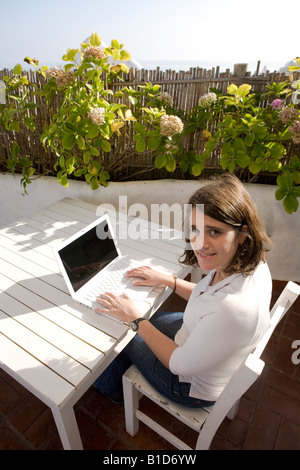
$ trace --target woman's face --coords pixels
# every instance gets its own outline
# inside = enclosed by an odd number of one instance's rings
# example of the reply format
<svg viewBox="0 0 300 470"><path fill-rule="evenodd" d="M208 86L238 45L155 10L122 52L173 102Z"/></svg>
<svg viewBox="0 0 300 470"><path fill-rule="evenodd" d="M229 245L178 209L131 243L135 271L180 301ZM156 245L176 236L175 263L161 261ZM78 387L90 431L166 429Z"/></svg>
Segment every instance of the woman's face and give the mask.
<svg viewBox="0 0 300 470"><path fill-rule="evenodd" d="M247 235L247 231L244 226L242 234L238 234L232 226L221 222L206 215L194 208L191 215L190 240L199 265L203 270L208 271L216 269L218 274L219 280L225 277L224 269L229 265L235 254L239 245L244 242Z"/></svg>

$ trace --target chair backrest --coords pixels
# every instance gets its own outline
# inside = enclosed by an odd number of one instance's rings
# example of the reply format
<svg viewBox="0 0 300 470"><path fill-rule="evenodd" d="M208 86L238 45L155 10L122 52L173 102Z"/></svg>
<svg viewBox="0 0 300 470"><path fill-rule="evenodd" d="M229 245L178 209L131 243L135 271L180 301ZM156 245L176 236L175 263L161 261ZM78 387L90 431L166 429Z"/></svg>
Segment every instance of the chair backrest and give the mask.
<svg viewBox="0 0 300 470"><path fill-rule="evenodd" d="M274 330L282 318L300 294L300 286L290 281L285 287L275 304L270 313L271 318L271 322L270 326L252 353L250 353L245 361L234 374L226 386L218 399L212 409L209 417L203 428L212 425L217 429L226 415L230 414L233 409L237 409L236 405L241 397L249 388L261 374L265 364L260 357L268 342ZM231 414L234 415L235 411Z"/></svg>
<svg viewBox="0 0 300 470"><path fill-rule="evenodd" d="M300 294L300 286L293 282L289 281L283 290L273 307L270 313L271 320L270 321L270 325L267 331L258 344L255 349L253 353L253 357L259 358L264 350L270 338L278 324L283 317Z"/></svg>

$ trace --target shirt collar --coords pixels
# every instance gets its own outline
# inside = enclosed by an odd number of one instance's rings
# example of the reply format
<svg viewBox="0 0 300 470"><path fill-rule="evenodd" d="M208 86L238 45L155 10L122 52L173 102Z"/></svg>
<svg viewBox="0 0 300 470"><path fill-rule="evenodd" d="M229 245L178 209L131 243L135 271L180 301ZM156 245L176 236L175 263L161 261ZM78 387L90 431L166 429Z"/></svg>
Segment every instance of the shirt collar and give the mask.
<svg viewBox="0 0 300 470"><path fill-rule="evenodd" d="M214 270L213 270L207 274L198 284L196 287L197 291L196 290L196 295L200 295L205 292L206 292L211 295L212 295L217 291L221 289L225 286L231 283L233 279L234 279L241 274L239 273L235 273L227 277L215 284L211 286L210 284L216 271Z"/></svg>

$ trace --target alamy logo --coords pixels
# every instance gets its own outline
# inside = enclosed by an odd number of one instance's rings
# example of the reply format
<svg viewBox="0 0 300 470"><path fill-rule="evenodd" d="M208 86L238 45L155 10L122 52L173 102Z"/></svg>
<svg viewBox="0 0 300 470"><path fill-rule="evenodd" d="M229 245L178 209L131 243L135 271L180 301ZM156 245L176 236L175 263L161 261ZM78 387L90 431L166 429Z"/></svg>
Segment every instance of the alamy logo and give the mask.
<svg viewBox="0 0 300 470"><path fill-rule="evenodd" d="M97 209L97 218L106 213L109 215L114 234L120 240L124 239L139 240L156 239L170 241L177 239L185 240L186 244L185 249L193 249L188 241L191 235L191 217L192 205L175 203L171 205L165 203L159 204L151 204L149 209L144 204L138 203L128 206L127 196L119 196L119 206L117 209L114 205L106 203L99 205ZM203 205L198 204L196 207L194 224L197 229L197 247L202 246L204 234ZM97 233L99 238L104 239L107 237L107 232L103 230L103 233Z"/></svg>
<svg viewBox="0 0 300 470"><path fill-rule="evenodd" d="M300 362L300 340L294 340L291 346L292 349L296 349L296 351L292 353L291 359L293 363L293 364L298 365Z"/></svg>

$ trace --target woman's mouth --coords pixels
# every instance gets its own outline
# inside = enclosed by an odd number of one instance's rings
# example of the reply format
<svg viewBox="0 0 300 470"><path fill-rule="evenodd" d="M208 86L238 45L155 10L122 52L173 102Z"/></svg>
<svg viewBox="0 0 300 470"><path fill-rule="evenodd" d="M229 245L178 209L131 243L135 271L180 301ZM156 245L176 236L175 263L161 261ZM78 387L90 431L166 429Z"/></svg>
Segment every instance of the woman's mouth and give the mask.
<svg viewBox="0 0 300 470"><path fill-rule="evenodd" d="M206 259L215 255L215 253L207 253L197 252L200 257L204 259Z"/></svg>

